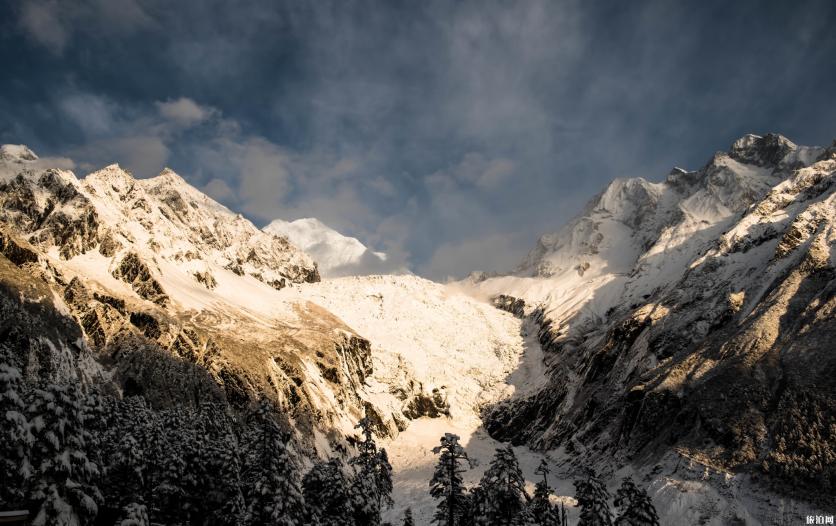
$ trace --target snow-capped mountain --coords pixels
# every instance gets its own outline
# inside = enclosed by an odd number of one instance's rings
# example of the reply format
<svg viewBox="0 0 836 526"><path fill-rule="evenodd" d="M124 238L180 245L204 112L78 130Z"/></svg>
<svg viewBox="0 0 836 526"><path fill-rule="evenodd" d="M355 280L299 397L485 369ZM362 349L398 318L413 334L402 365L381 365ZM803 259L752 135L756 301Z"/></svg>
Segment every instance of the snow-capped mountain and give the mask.
<svg viewBox="0 0 836 526"><path fill-rule="evenodd" d="M311 256L318 265L319 270L323 277L330 278L352 275L363 275L385 273L391 269L385 253L372 251L355 238L342 235L315 218L303 218L290 222L276 219L262 229L268 233L284 236Z"/></svg>
<svg viewBox="0 0 836 526"><path fill-rule="evenodd" d="M218 403L226 412L242 414L260 399L274 403L302 458L345 454L351 447L355 423L365 414L391 456L396 504L386 518L396 522L405 506L412 506L418 524L428 524L433 504L426 485L437 458L432 450L442 433L457 432L472 459L487 461L500 441L513 443L531 490L535 468L543 459L564 476L554 484L574 520L572 476L592 463L615 481L626 474L642 478L650 488L663 524L767 522L797 487L826 510L834 476L834 356L836 296L836 148L803 148L778 135L748 135L695 172L676 168L660 183L637 179L615 180L561 231L543 236L515 272L443 286L414 276L338 276L376 271L387 259L314 219L272 223L263 230L198 191L170 169L151 179L137 179L115 164L80 178L70 171L50 168L24 145L0 147L0 356L33 383L61 378L116 393L118 399L140 394L155 409ZM487 467L476 462L463 477L474 484Z"/></svg>
<svg viewBox="0 0 836 526"><path fill-rule="evenodd" d="M536 323L551 378L546 387L526 399L498 405L487 413L486 426L494 437L551 449L560 446L587 457L599 457L606 451L625 462L631 458L657 459L672 447L718 472L759 474L786 488L818 488L833 476L832 463L821 463L820 455L833 456L836 435L826 429L834 422L834 391L829 376L834 372L836 258L836 148L799 147L780 135L746 135L695 172L675 168L663 182L652 183L642 179L616 180L560 232L543 236L514 273L465 284L494 298L497 304Z"/></svg>

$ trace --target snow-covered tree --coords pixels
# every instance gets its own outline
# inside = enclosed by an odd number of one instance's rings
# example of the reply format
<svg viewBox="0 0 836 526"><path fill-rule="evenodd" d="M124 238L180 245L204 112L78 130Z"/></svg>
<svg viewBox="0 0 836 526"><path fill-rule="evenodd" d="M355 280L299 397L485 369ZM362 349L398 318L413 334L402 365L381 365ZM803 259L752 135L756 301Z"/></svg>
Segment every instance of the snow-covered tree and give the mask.
<svg viewBox="0 0 836 526"><path fill-rule="evenodd" d="M110 483L105 488L105 492L112 506L123 506L139 500L143 502L144 498L143 484L146 477L145 450L136 438L131 430L127 429L119 437L115 437L115 443L111 449L110 463L108 467L106 480Z"/></svg>
<svg viewBox="0 0 836 526"><path fill-rule="evenodd" d="M89 435L84 425L83 399L77 385L48 384L45 388L33 390L28 412L32 420L35 440L32 450L35 483L30 498L41 505L32 524L39 526L50 524L91 524L103 499L95 483L99 475L99 467L88 459L87 450Z"/></svg>
<svg viewBox="0 0 836 526"><path fill-rule="evenodd" d="M462 478L462 474L466 469L463 465L464 461L469 463L469 457L459 443L459 437L454 434L446 433L440 440L440 445L433 449L433 453L440 454L439 461L430 482L430 495L435 499L439 500L432 522L445 526L459 526L468 510L468 500L465 494Z"/></svg>
<svg viewBox="0 0 836 526"><path fill-rule="evenodd" d="M87 446L88 458L98 466L103 471L105 467L106 448L110 439L109 433L122 426L114 425L112 413L117 405L116 400L104 396L94 387L88 391L82 400L82 406L84 425L87 435Z"/></svg>
<svg viewBox="0 0 836 526"><path fill-rule="evenodd" d="M481 506L483 510L474 514L475 524L495 526L510 526L525 507L528 497L525 491L525 481L517 459L512 448L508 447L497 449L494 458L481 480L479 485L482 491Z"/></svg>
<svg viewBox="0 0 836 526"><path fill-rule="evenodd" d="M195 442L189 420L190 414L182 408L163 411L151 418L142 440L154 454L148 456L148 473L145 485L148 496L148 501L154 503L149 512L154 522L169 524L179 524L185 522L188 511L186 499L186 486L190 481L193 485L196 478L186 463L186 450L192 450Z"/></svg>
<svg viewBox="0 0 836 526"><path fill-rule="evenodd" d="M576 499L581 510L578 526L612 526L612 516L608 502L610 496L603 481L599 478L593 469L589 469L586 478L573 482L576 489Z"/></svg>
<svg viewBox="0 0 836 526"><path fill-rule="evenodd" d="M402 526L415 526L415 525L411 508L407 508L404 513L403 522L402 521Z"/></svg>
<svg viewBox="0 0 836 526"><path fill-rule="evenodd" d="M325 462L317 463L305 476L302 482L304 499L306 504L308 524L313 523L323 526L351 526L355 524L353 517L349 492L349 483L344 474L342 463L337 457Z"/></svg>
<svg viewBox="0 0 836 526"><path fill-rule="evenodd" d="M129 397L118 401L103 398L99 405L88 411L94 420L93 429L99 436L98 442L100 457L105 463L104 478L102 487L107 504L113 508L124 508L131 504L140 505L149 503L151 498L149 483L151 478L151 459L163 454L148 442L153 414L147 407L142 397Z"/></svg>
<svg viewBox="0 0 836 526"><path fill-rule="evenodd" d="M380 524L380 517L382 509L392 505L392 469L385 449L378 450L374 439L371 421L367 418L362 418L356 427L363 433L363 438L357 445L358 455L350 461L358 470L352 482L351 491L355 520L356 524L367 524L371 526Z"/></svg>
<svg viewBox="0 0 836 526"><path fill-rule="evenodd" d="M614 502L615 506L619 511L619 515L615 522L615 526L658 526L659 522L658 515L650 497L645 489L637 487L631 478L629 477L623 479L620 487L616 492Z"/></svg>
<svg viewBox="0 0 836 526"><path fill-rule="evenodd" d="M490 509L484 490L479 484L470 488L467 496L466 506L467 512L464 518L461 522L461 526L482 526L485 522Z"/></svg>
<svg viewBox="0 0 836 526"><path fill-rule="evenodd" d="M550 501L550 497L552 490L548 481L549 467L545 460L542 460L535 473L542 476L542 480L538 481L535 487L534 495L528 505L528 510L538 525L543 526L565 526L562 522L559 514Z"/></svg>
<svg viewBox="0 0 836 526"><path fill-rule="evenodd" d="M282 431L272 414L274 410L268 401L263 400L249 419L250 431L247 436L246 453L246 468L242 476L248 502L247 515L247 523L254 525L268 524L280 526L301 526L304 513L304 505L298 466L290 454L287 447L289 436Z"/></svg>
<svg viewBox="0 0 836 526"><path fill-rule="evenodd" d="M204 402L196 415L195 425L198 451L197 459L201 464L204 477L199 483L198 491L190 495L192 502L201 498L201 506L195 506L208 516L212 524L236 526L244 523L246 515L246 506L243 495L241 480L241 453L239 440L234 431L235 423L222 405L212 402Z"/></svg>
<svg viewBox="0 0 836 526"><path fill-rule="evenodd" d="M0 508L18 508L24 503L25 495L24 489L32 472L30 461L30 452L34 439L25 412L20 371L3 362L0 366L0 477L4 481L0 486Z"/></svg>
<svg viewBox="0 0 836 526"><path fill-rule="evenodd" d="M123 510L123 516L118 526L149 526L150 524L149 518L146 506L138 503L129 503Z"/></svg>
<svg viewBox="0 0 836 526"><path fill-rule="evenodd" d="M240 476L241 467L238 446L233 438L227 437L215 441L207 450L207 456L215 461L211 472L215 477L215 483L208 486L212 488L212 495L215 499L211 504L211 523L220 525L239 526L245 523L247 509L242 490Z"/></svg>

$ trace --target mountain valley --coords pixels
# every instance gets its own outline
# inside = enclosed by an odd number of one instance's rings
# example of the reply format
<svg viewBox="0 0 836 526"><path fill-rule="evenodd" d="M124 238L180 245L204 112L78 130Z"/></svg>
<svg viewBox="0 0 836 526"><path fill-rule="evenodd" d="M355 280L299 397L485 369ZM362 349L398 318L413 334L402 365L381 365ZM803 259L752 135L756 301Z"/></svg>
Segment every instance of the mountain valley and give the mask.
<svg viewBox="0 0 836 526"><path fill-rule="evenodd" d="M514 272L474 275L442 285L411 274L358 275L357 268L383 268L386 257L312 219L273 222L263 229L200 192L169 168L150 179L138 179L116 164L79 178L72 171L46 166L25 146L4 145L0 153L0 359L33 386L49 382L72 383L116 400L141 396L154 412L212 404L240 417L261 400L269 401L301 466L310 467L318 459L347 456L357 445L355 424L365 417L393 463L394 504L383 516L396 524L408 506L419 524L429 524L434 505L426 487L437 458L433 451L443 433L456 432L474 463L464 481L473 485L484 472L493 449L511 443L532 491L538 462L551 466L557 501L578 517L571 480L591 465L615 484L629 474L648 487L663 524L779 524L783 516L833 511L836 476L836 148L802 147L779 135L744 136L697 171L674 168L662 182L617 178L562 230L543 236Z"/></svg>

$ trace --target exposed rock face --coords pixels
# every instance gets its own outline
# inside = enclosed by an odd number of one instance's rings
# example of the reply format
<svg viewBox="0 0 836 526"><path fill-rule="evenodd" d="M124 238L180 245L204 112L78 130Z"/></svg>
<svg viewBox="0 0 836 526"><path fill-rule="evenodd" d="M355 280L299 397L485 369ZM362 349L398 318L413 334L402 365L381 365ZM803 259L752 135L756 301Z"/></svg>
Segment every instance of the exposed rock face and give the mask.
<svg viewBox="0 0 836 526"><path fill-rule="evenodd" d="M134 291L141 297L159 305L164 306L168 303L169 299L158 282L153 277L150 270L146 264L140 260L139 256L133 252L128 252L124 257L116 268L112 273L115 278L120 279L131 285Z"/></svg>
<svg viewBox="0 0 836 526"><path fill-rule="evenodd" d="M603 452L623 461L663 454L672 447L717 468L765 474L771 484L827 501L836 489L836 389L831 379L836 372L836 315L836 157L828 150L797 147L781 136L748 136L736 142L729 154L718 154L699 172L675 171L658 193L622 190L611 200L606 193L568 230L542 242L523 266L526 272L544 261L554 264L587 257L596 249L614 259L616 243L607 241L612 227L599 211L632 216L618 216L636 256L610 264L625 274L612 276L598 269L596 259L576 290L565 273L554 277L556 290L551 297L532 297L528 280L506 290L525 299L525 313L537 324L551 378L547 386L529 397L493 407L487 414L486 427L497 438L547 449L561 445L580 454L600 457ZM514 308L514 300L504 296L495 301L501 308ZM691 217L701 217L704 226L688 227ZM588 300L572 292L590 290ZM603 241L595 233L605 231Z"/></svg>
<svg viewBox="0 0 836 526"><path fill-rule="evenodd" d="M403 412L407 418L414 419L422 417L437 418L441 416L450 416L450 408L447 401L438 389L433 389L432 394L428 396L427 394L419 393L413 398L409 402Z"/></svg>
<svg viewBox="0 0 836 526"><path fill-rule="evenodd" d="M0 183L0 203L2 210L0 218L4 222L15 226L23 234L29 234L28 239L32 243L43 247L54 246L58 247L61 258L68 259L94 248L98 243L98 214L90 202L76 190L77 181L71 173L57 170L46 170L39 174L31 172L22 172L6 183Z"/></svg>
<svg viewBox="0 0 836 526"><path fill-rule="evenodd" d="M20 369L31 380L66 378L75 375L74 366L84 352L84 347L79 345L83 333L76 321L62 312L46 281L38 278L34 279L27 264L16 264L4 256L0 256L0 341L0 360ZM94 373L94 368L87 367L83 371Z"/></svg>
<svg viewBox="0 0 836 526"><path fill-rule="evenodd" d="M38 260L38 256L34 249L27 246L29 244L13 239L13 236L0 230L0 253L4 256L12 263L18 266L21 266L27 263L36 263Z"/></svg>
<svg viewBox="0 0 836 526"><path fill-rule="evenodd" d="M203 272L195 272L194 276L197 281L202 284L208 289L213 289L217 286L217 282L212 274L208 270Z"/></svg>
<svg viewBox="0 0 836 526"><path fill-rule="evenodd" d="M493 305L500 309L511 313L518 317L522 317L525 316L525 301L521 299L506 295L501 294L493 299Z"/></svg>
<svg viewBox="0 0 836 526"><path fill-rule="evenodd" d="M768 134L762 137L750 134L736 141L732 146L729 155L736 160L747 164L751 164L759 166L775 166L781 163L790 152L796 149L796 145L784 137L776 134Z"/></svg>

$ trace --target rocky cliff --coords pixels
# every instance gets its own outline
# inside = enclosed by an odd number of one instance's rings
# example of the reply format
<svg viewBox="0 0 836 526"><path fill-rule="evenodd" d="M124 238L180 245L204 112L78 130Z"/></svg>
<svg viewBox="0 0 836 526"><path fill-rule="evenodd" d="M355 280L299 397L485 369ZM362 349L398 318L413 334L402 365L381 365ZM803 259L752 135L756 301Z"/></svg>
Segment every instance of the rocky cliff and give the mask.
<svg viewBox="0 0 836 526"><path fill-rule="evenodd" d="M526 398L496 405L486 412L486 427L496 437L549 450L561 446L586 458L608 457L645 464L673 449L718 469L750 473L783 490L831 502L836 486L836 393L832 380L836 365L836 148L800 148L779 135L742 137L728 152L719 152L700 171L673 170L664 182L616 181L587 207L582 215L561 232L543 237L515 275L490 278L473 286L497 295L497 305L535 321L551 378L546 387Z"/></svg>

